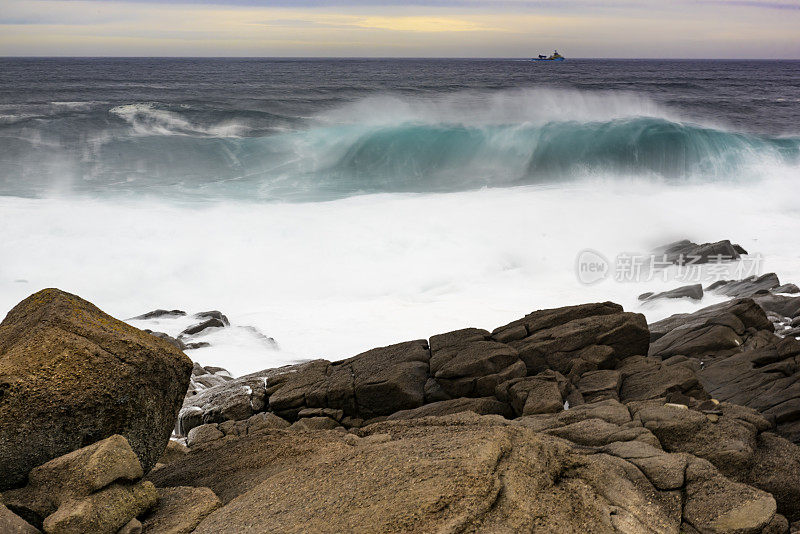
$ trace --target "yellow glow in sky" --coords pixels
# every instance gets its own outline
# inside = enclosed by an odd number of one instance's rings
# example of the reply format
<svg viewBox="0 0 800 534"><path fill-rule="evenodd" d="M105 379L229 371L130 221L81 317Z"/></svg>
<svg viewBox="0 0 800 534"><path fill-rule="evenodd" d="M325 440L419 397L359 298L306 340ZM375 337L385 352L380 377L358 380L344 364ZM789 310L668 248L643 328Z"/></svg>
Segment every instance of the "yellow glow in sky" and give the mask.
<svg viewBox="0 0 800 534"><path fill-rule="evenodd" d="M294 2L260 2L256 0L218 0L201 3L135 0L119 1L61 0L0 0L0 55L125 56L314 56L357 57L527 57L557 49L569 57L800 58L800 6L787 0L764 2L729 0L610 0L606 3L586 0L541 3L516 0L497 2L460 1L410 4L360 0L354 4L298 0Z"/></svg>

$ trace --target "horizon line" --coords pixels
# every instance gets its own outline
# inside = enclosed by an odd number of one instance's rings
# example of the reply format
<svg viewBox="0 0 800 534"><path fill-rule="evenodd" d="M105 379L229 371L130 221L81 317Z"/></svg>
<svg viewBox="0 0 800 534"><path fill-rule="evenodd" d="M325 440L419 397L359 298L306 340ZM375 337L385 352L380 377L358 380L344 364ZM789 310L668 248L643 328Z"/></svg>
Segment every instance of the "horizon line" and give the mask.
<svg viewBox="0 0 800 534"><path fill-rule="evenodd" d="M69 55L0 55L0 59L252 59L275 60L479 60L494 60L527 61L534 57L522 56L517 57L505 56L488 56L484 57L474 56L223 56L155 55L147 56L125 55ZM779 57L771 58L760 58L688 57L656 57L564 57L567 61L571 60L592 61L596 60L637 61L659 60L680 61L800 61L800 58Z"/></svg>

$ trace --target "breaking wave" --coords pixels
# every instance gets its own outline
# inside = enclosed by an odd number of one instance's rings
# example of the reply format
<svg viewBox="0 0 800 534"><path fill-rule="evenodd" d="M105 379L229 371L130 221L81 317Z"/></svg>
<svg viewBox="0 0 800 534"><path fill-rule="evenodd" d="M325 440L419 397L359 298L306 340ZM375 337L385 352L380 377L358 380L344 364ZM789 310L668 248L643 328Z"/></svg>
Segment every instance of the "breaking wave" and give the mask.
<svg viewBox="0 0 800 534"><path fill-rule="evenodd" d="M102 194L126 192L272 200L321 200L367 193L400 192L449 192L481 188L556 183L587 178L635 178L679 183L685 181L748 181L760 178L767 168L797 166L800 161L800 137L779 137L732 131L719 125L697 124L659 107L648 99L631 94L544 90L486 94L465 93L426 100L388 96L370 97L323 112L290 129L262 127L248 130L241 122L212 120L197 114L189 117L174 109L162 109L154 104L131 104L110 108L107 115L123 122L124 128L104 130L69 150L52 150L49 158L41 158L42 139L7 138L0 154L0 194L37 195L52 190ZM267 120L255 114L250 121Z"/></svg>

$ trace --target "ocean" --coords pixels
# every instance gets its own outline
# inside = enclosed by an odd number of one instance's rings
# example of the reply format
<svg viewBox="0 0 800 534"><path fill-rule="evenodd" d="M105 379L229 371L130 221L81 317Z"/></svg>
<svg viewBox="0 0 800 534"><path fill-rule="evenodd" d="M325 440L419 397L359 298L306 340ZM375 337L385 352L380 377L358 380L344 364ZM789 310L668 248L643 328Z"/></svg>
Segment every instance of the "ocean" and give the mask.
<svg viewBox="0 0 800 534"><path fill-rule="evenodd" d="M78 294L121 319L157 308L224 311L233 326L204 335L212 347L189 351L192 359L243 373L309 358L341 359L370 348L468 326L491 329L537 309L611 299L654 320L723 300L710 293L701 301L639 302L636 295L743 273L777 272L782 282L800 282L800 61L569 60L559 63L514 60L158 59L4 58L0 60L0 310L6 310L35 290L53 286ZM751 253L725 273L710 267L688 277L674 269L619 277L620 258L644 256L654 247L685 237L701 243L729 238ZM576 273L578 258L587 250L608 261L609 276L590 285ZM131 323L176 335L191 319ZM279 348L271 348L256 331L274 338Z"/></svg>

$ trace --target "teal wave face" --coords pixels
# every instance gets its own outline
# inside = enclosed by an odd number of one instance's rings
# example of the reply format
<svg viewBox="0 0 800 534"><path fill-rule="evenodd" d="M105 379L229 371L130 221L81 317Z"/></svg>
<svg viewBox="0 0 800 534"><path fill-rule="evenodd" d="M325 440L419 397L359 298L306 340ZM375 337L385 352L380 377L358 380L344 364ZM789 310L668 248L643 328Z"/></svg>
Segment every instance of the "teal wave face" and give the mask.
<svg viewBox="0 0 800 534"><path fill-rule="evenodd" d="M73 191L98 193L131 192L276 200L315 200L344 197L362 193L459 191L468 189L562 182L591 176L643 178L679 182L683 180L749 180L757 177L763 167L771 165L798 165L800 161L800 139L757 136L649 117L640 117L598 122L550 122L542 124L476 125L407 123L376 125L351 124L319 126L300 131L253 138L198 137L187 135L144 135L104 140L89 151L42 159L40 150L21 141L4 145L22 165L6 167L0 186L6 194L38 194L18 188L34 184L44 191L65 174L72 176L67 185ZM0 161L9 159L0 153ZM21 168L26 176L17 176Z"/></svg>
<svg viewBox="0 0 800 534"><path fill-rule="evenodd" d="M715 129L649 118L640 118L591 124L551 123L542 128L528 167L530 177L563 177L585 171L609 173L639 174L644 173L669 179L693 179L735 178L752 165L767 161L788 164L796 164L800 155L800 140L762 137L722 131Z"/></svg>

